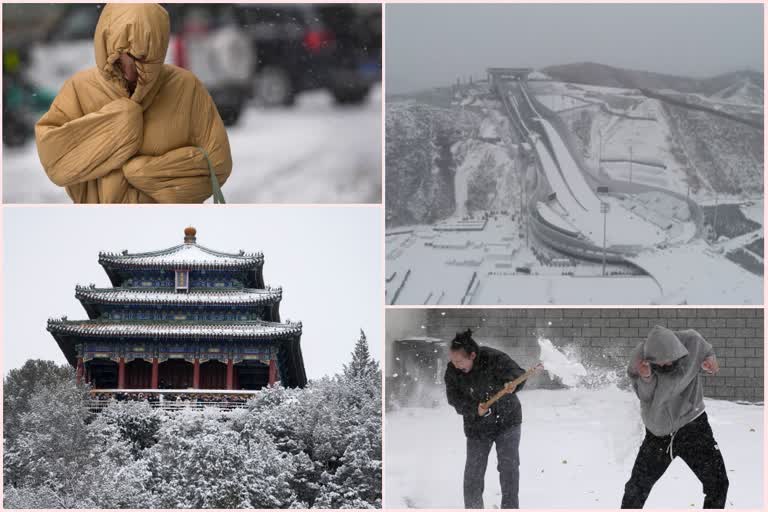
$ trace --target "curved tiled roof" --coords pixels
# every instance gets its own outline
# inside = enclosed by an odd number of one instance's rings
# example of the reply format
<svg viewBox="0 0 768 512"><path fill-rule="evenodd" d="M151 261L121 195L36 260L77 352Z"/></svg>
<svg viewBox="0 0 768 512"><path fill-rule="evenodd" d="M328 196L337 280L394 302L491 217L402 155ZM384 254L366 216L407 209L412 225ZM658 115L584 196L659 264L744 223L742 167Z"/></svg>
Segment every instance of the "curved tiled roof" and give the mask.
<svg viewBox="0 0 768 512"><path fill-rule="evenodd" d="M276 323L260 321L234 322L213 322L192 324L184 322L151 322L131 321L69 320L65 317L61 319L48 319L47 330L54 334L82 336L86 337L115 336L163 338L181 338L193 336L202 336L218 338L288 338L302 334L302 323Z"/></svg>
<svg viewBox="0 0 768 512"><path fill-rule="evenodd" d="M237 305L242 304L253 305L268 304L279 302L282 297L282 288L268 289L250 289L224 290L209 289L201 290L191 290L187 293L178 293L171 289L115 288L96 288L92 286L76 286L76 299L86 302L105 304L194 304Z"/></svg>
<svg viewBox="0 0 768 512"><path fill-rule="evenodd" d="M258 267L263 265L263 253L246 253L242 251L238 254L226 253L212 250L194 243L185 243L167 249L158 251L132 254L125 251L121 253L99 252L99 263L105 267L120 268L177 268L200 269L242 269Z"/></svg>

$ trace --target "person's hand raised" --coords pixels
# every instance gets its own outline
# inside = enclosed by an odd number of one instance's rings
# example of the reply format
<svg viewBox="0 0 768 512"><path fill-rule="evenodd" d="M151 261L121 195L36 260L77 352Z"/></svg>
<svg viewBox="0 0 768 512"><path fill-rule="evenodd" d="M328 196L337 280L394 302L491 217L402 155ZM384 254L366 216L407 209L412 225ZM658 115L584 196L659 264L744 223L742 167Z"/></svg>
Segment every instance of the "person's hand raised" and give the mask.
<svg viewBox="0 0 768 512"><path fill-rule="evenodd" d="M709 374L712 375L716 374L719 370L719 364L715 356L709 356L703 361L701 366L704 371Z"/></svg>
<svg viewBox="0 0 768 512"><path fill-rule="evenodd" d="M650 364L647 360L640 360L637 367L637 372L641 378L645 379L649 379L652 374L652 370Z"/></svg>

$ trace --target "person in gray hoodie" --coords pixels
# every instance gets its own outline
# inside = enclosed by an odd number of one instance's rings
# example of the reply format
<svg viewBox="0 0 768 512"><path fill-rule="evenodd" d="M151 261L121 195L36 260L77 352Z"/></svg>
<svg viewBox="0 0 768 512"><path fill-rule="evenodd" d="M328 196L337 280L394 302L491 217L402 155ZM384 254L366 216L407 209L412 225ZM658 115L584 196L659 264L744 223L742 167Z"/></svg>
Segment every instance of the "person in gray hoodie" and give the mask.
<svg viewBox="0 0 768 512"><path fill-rule="evenodd" d="M633 387L641 403L641 416L646 429L646 435L638 453L629 481L625 485L622 508L642 508L653 486L661 477L675 457L680 456L702 483L705 496L704 508L724 508L729 484L723 459L710 427L703 402L703 384L700 377L701 370L709 374L717 374L719 367L712 346L695 330L673 331L661 326L655 326L649 333L647 339L637 347L631 355L628 372Z"/></svg>

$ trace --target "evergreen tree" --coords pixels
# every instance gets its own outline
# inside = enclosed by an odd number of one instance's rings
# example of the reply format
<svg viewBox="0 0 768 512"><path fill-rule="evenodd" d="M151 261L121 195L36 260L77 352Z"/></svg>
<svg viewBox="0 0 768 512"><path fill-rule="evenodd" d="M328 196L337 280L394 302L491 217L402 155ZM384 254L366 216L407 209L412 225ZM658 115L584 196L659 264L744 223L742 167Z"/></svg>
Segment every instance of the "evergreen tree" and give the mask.
<svg viewBox="0 0 768 512"><path fill-rule="evenodd" d="M69 365L58 365L52 361L36 359L30 359L20 368L10 370L4 379L3 390L3 430L6 443L11 442L18 433L18 426L21 415L30 411L30 400L33 394L43 389L55 389L74 379L74 371Z"/></svg>
<svg viewBox="0 0 768 512"><path fill-rule="evenodd" d="M30 362L23 373L13 373L12 397L24 397L25 411L18 416L13 439L6 437L4 456L4 508L381 508L381 381L378 363L371 358L363 331L343 374L311 381L305 389L266 388L256 393L245 409L224 413L214 410L159 411L151 409L147 403L112 403L96 415L88 411L86 386L76 384L70 367L61 373L62 383L38 376L57 372L54 366Z"/></svg>
<svg viewBox="0 0 768 512"><path fill-rule="evenodd" d="M369 351L367 339L364 330L360 329L360 337L357 341L354 348L351 361L349 365L344 365L344 376L348 379L371 377L378 371L378 363L372 359Z"/></svg>

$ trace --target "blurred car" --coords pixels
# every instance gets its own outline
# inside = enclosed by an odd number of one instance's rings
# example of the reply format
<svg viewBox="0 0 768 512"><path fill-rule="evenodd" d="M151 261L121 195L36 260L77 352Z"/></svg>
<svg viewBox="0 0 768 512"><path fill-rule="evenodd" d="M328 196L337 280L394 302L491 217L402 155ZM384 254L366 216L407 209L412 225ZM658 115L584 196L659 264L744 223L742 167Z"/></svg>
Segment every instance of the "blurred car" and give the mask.
<svg viewBox="0 0 768 512"><path fill-rule="evenodd" d="M3 114L2 118L3 128L3 144L8 147L22 146L32 137L35 123L49 107L53 100L53 96L38 89L23 76L22 72L25 60L25 51L10 45L6 45L3 49Z"/></svg>
<svg viewBox="0 0 768 512"><path fill-rule="evenodd" d="M231 4L164 4L171 17L171 34L166 62L192 71L207 88L218 109L224 123L228 126L236 123L252 93L253 74L252 70L255 62L255 51L246 32L237 23L235 7Z"/></svg>
<svg viewBox="0 0 768 512"><path fill-rule="evenodd" d="M226 126L236 123L252 90L252 69L254 61L254 49L247 34L237 25L234 8L231 4L164 4L171 17L171 34L166 62L188 69L194 73L206 87L214 101ZM102 4L69 4L41 41L32 43L29 53L29 62L24 74L30 82L47 91L58 92L65 81L77 72L94 65L93 34L101 12Z"/></svg>
<svg viewBox="0 0 768 512"><path fill-rule="evenodd" d="M297 94L305 91L324 88L329 90L338 103L359 103L364 101L373 85L381 80L381 4L240 4L240 23L250 36L254 47L258 53L254 94L266 106L292 105Z"/></svg>

